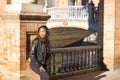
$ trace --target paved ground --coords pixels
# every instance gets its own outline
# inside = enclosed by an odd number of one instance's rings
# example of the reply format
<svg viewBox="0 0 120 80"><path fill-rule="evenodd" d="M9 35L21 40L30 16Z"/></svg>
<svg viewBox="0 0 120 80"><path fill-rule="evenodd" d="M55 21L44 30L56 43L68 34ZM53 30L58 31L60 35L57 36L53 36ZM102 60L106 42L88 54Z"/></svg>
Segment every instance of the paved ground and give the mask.
<svg viewBox="0 0 120 80"><path fill-rule="evenodd" d="M97 71L95 72L87 73L76 76L71 77L67 78L59 79L60 80L120 80L120 71Z"/></svg>

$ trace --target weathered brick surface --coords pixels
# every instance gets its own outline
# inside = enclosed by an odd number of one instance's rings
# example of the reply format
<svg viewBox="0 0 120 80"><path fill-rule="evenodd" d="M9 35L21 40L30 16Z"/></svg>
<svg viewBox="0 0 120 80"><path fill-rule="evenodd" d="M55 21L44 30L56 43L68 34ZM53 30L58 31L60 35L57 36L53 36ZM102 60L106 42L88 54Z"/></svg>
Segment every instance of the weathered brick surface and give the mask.
<svg viewBox="0 0 120 80"><path fill-rule="evenodd" d="M26 70L28 66L29 68L29 64L27 67L26 62L26 55L30 53L26 53L26 49L27 45L26 46L27 39L26 41L27 37L27 33L31 32L29 33L32 35L31 36L34 34L31 34L32 33L34 33L35 36L35 32L37 30L39 26L47 24L46 23L46 19L49 17L44 15L45 16L39 19L39 20L34 18L34 20L30 19L32 20L27 20L25 16L25 20L20 20L19 16L21 15L18 13L6 13L4 14L0 14L1 15L3 15L0 18L0 80L22 80L26 78L25 75L26 77ZM29 42L32 42L33 38L29 37L31 38ZM42 15L36 15L39 17ZM28 44L29 48L31 47ZM33 18L35 16L31 17ZM28 15L31 16L32 16L32 15ZM1 4L1 0L0 2ZM45 17L47 18L44 18Z"/></svg>
<svg viewBox="0 0 120 80"><path fill-rule="evenodd" d="M104 43L103 46L104 44L103 48L104 47L103 51L104 61L105 64L108 69L113 70L114 66L114 42L115 28L114 29L115 25L115 0L105 0L104 3L104 37L103 35L104 39Z"/></svg>
<svg viewBox="0 0 120 80"><path fill-rule="evenodd" d="M114 42L115 46L115 54L114 54L115 56L114 61L115 59L114 63L115 61L114 66L115 71L116 69L120 69L120 1L118 0L116 0L115 3L115 16L116 14L115 19L115 44Z"/></svg>
<svg viewBox="0 0 120 80"><path fill-rule="evenodd" d="M0 15L3 14L5 8L6 2L6 0L0 0Z"/></svg>
<svg viewBox="0 0 120 80"><path fill-rule="evenodd" d="M116 70L120 69L120 56L119 51L120 53L120 47L119 49L120 45L120 40L119 42L120 38L120 27L119 29L120 21L120 16L119 12L120 6L119 0L105 0L104 3L104 26L103 31L104 29L104 36L103 34L104 40L104 45L103 43L104 47L103 45L104 49L103 50L104 62L108 69L112 70Z"/></svg>

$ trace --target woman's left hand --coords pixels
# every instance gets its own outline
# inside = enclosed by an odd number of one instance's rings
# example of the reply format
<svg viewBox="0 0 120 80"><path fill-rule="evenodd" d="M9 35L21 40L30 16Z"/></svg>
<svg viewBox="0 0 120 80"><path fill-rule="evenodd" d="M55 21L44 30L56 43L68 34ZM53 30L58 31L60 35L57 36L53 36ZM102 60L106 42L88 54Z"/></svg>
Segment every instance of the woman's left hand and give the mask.
<svg viewBox="0 0 120 80"><path fill-rule="evenodd" d="M39 70L42 72L45 72L46 71L43 66L40 66Z"/></svg>

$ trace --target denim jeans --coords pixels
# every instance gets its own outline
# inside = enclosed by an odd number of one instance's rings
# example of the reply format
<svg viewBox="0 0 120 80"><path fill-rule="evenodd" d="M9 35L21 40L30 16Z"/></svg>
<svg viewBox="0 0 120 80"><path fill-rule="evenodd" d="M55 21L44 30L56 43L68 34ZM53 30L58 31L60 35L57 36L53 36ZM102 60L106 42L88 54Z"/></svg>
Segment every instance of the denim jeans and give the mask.
<svg viewBox="0 0 120 80"><path fill-rule="evenodd" d="M31 61L30 64L31 69L37 74L40 76L40 80L50 80L49 73L48 75L47 71L45 72L41 72L38 67L37 67L33 61ZM43 65L44 68L47 69L46 66L47 65Z"/></svg>

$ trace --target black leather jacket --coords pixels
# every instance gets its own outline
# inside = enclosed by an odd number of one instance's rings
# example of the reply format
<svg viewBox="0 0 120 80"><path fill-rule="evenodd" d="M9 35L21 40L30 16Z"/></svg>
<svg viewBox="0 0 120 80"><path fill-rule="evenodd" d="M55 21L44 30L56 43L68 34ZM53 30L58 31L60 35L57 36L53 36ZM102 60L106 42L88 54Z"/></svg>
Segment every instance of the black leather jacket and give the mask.
<svg viewBox="0 0 120 80"><path fill-rule="evenodd" d="M39 39L37 39L33 41L30 53L31 62L32 60L36 65L38 68L42 65L46 64L46 59L47 61L48 56L50 56L50 46L46 47L45 44L42 43L41 39L37 38Z"/></svg>

